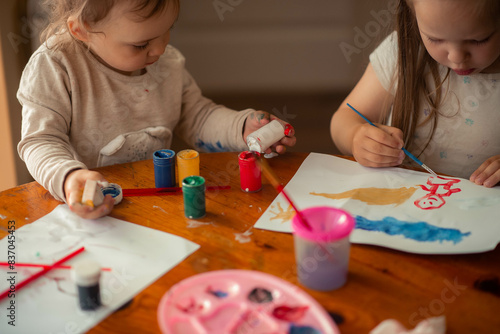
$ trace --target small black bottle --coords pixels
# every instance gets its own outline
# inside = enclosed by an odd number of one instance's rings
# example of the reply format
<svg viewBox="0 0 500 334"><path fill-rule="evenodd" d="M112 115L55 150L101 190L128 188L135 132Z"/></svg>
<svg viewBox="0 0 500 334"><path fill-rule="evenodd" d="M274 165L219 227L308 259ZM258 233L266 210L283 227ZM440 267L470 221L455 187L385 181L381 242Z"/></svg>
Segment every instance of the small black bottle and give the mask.
<svg viewBox="0 0 500 334"><path fill-rule="evenodd" d="M101 269L100 265L96 261L90 260L82 260L73 266L72 275L78 289L79 305L82 310L94 310L101 306L100 290L99 281L100 281Z"/></svg>

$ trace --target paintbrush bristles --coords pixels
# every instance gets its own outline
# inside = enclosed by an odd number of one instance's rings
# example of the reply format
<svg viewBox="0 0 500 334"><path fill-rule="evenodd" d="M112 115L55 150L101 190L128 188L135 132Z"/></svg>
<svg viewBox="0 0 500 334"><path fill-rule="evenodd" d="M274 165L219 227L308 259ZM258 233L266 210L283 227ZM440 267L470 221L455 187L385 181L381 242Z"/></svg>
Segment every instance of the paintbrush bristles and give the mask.
<svg viewBox="0 0 500 334"><path fill-rule="evenodd" d="M271 169L267 162L266 161L261 159L256 159L259 164L261 168L262 172L269 181L271 182L272 186L278 190L283 187L282 186L280 182L279 182L277 177Z"/></svg>
<svg viewBox="0 0 500 334"><path fill-rule="evenodd" d="M261 159L260 154L254 151L251 151L251 152L265 177L269 180L273 187L279 191L280 191L280 188L283 188L278 179L278 178L272 170L268 163L265 160Z"/></svg>
<svg viewBox="0 0 500 334"><path fill-rule="evenodd" d="M434 176L437 177L439 176L434 172L434 171L424 164L422 164L421 167L422 167Z"/></svg>

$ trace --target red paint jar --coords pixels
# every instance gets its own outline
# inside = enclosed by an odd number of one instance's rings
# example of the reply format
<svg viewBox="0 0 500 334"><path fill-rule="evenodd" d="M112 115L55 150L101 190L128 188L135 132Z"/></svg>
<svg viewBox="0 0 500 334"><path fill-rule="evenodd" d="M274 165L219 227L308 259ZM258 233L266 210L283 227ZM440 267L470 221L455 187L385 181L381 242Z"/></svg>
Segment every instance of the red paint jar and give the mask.
<svg viewBox="0 0 500 334"><path fill-rule="evenodd" d="M262 186L261 175L261 171L260 167L257 163L256 158L254 154L260 155L259 153L246 151L240 153L238 157L239 163L240 176L241 190L245 192L256 192L260 190Z"/></svg>

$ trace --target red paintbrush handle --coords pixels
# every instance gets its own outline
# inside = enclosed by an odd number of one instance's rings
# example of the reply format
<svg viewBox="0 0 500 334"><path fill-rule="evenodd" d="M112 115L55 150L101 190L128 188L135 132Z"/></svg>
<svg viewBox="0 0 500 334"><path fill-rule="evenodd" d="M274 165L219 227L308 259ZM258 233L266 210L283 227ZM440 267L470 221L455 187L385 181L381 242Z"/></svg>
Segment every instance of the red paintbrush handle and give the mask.
<svg viewBox="0 0 500 334"><path fill-rule="evenodd" d="M71 253L65 257L59 260L52 265L29 277L19 283L15 286L15 291L19 291L22 287L37 279L39 277L43 275L52 269L77 255L82 252L83 252L85 248L81 246L81 248ZM7 296L11 290L10 291L10 288L1 293L0 296L0 300Z"/></svg>
<svg viewBox="0 0 500 334"><path fill-rule="evenodd" d="M49 265L45 264L25 263L15 263L14 266L17 267L26 267L45 268L51 267L54 269L72 269L72 266L66 265ZM7 266L14 265L7 262L0 262L0 266ZM111 268L101 268L102 271L111 271Z"/></svg>
<svg viewBox="0 0 500 334"><path fill-rule="evenodd" d="M277 191L282 194L296 212L301 222L308 230L312 230L312 228L303 215L297 208L294 203L288 195L284 189L283 185L279 183L278 179L267 162L259 157L255 157L260 166L262 171Z"/></svg>
<svg viewBox="0 0 500 334"><path fill-rule="evenodd" d="M160 196L173 195L177 194L182 193L182 187L170 187L168 188L148 188L126 189L122 189L123 197L142 196ZM230 189L230 186L209 186L205 188L207 191L222 190Z"/></svg>
<svg viewBox="0 0 500 334"><path fill-rule="evenodd" d="M285 191L283 186L281 184L280 186L277 190L283 195L290 204L292 207L296 212L296 213L299 217L302 223L308 230L312 230L312 228L303 215L298 209Z"/></svg>
<svg viewBox="0 0 500 334"><path fill-rule="evenodd" d="M170 195L174 195L182 192L182 188L176 187L174 187L170 188L149 188L127 189L122 189L123 197L140 196L151 196Z"/></svg>

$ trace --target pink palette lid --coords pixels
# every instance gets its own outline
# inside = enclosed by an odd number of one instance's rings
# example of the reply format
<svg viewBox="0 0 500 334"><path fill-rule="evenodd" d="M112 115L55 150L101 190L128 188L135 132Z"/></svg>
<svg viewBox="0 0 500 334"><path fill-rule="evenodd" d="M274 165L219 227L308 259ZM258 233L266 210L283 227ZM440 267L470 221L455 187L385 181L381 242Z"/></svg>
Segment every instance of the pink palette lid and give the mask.
<svg viewBox="0 0 500 334"><path fill-rule="evenodd" d="M162 333L169 334L191 333L196 334L235 334L239 333L294 334L340 334L339 330L329 315L318 302L298 287L273 275L251 270L220 270L200 274L190 277L173 286L161 299L158 309L158 320Z"/></svg>

